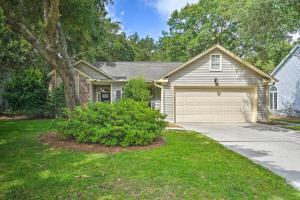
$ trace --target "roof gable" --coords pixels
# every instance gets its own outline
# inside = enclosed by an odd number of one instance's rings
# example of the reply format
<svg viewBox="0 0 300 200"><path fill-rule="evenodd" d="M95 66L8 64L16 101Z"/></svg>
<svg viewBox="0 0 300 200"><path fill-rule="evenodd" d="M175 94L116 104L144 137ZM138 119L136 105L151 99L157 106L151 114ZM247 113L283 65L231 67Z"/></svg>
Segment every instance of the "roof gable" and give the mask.
<svg viewBox="0 0 300 200"><path fill-rule="evenodd" d="M103 71L95 67L89 63L83 60L81 60L75 63L74 64L75 67L81 65L79 64L84 64L84 66L87 66L97 73L99 73L108 79L114 80L114 78L110 75ZM82 71L84 70L80 70L80 72L86 74L88 76L94 78L92 79L97 79L97 75L96 77L94 73L87 73Z"/></svg>
<svg viewBox="0 0 300 200"><path fill-rule="evenodd" d="M224 53L230 57L237 61L243 65L249 68L261 76L267 78L272 81L277 81L273 77L268 74L257 68L251 64L245 61L241 58L231 52L220 45L214 45L214 46L201 53L193 58L189 60L173 70L163 75L161 78L162 79L167 77L181 69L193 63L202 57L216 49L217 49Z"/></svg>
<svg viewBox="0 0 300 200"><path fill-rule="evenodd" d="M271 75L274 76L284 65L291 57L292 56L295 54L298 54L296 55L300 62L300 44L299 44L295 46L289 53L277 66L272 72Z"/></svg>

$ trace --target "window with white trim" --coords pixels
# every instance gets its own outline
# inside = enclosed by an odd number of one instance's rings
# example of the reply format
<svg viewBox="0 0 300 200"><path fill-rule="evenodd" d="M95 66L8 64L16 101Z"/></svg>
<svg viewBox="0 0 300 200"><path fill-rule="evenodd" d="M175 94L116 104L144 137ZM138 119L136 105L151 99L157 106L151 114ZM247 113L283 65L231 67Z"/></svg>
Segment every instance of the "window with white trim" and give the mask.
<svg viewBox="0 0 300 200"><path fill-rule="evenodd" d="M270 103L269 103L271 111L272 110L277 110L277 87L275 86L271 86L269 90L269 97Z"/></svg>
<svg viewBox="0 0 300 200"><path fill-rule="evenodd" d="M210 71L221 71L222 69L222 55L220 54L212 54L210 57Z"/></svg>

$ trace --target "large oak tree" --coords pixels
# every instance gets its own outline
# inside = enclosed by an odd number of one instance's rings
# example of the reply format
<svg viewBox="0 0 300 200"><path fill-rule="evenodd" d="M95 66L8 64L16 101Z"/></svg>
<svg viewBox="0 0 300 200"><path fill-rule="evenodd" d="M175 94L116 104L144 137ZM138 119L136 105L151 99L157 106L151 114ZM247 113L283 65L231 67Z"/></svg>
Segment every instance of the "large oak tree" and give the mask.
<svg viewBox="0 0 300 200"><path fill-rule="evenodd" d="M5 22L13 32L23 37L53 69L57 70L58 74L62 77L68 110L72 110L77 103L77 98L75 90L74 71L73 62L77 55L79 56L84 52L91 53L89 52L99 53L93 49L99 48L99 44L96 48L95 46L100 39L101 33L106 34L101 29L101 25L110 24L105 17L106 14L105 7L109 0L80 0L76 1L70 0L66 0L62 1L58 0L0 0L0 5L5 16Z"/></svg>

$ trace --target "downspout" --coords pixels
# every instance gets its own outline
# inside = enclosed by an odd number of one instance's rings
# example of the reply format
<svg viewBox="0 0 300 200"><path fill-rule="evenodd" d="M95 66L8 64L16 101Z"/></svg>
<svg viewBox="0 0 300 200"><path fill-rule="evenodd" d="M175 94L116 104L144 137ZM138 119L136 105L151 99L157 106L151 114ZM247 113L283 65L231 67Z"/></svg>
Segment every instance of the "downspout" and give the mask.
<svg viewBox="0 0 300 200"><path fill-rule="evenodd" d="M163 86L156 83L158 82L155 80L154 81L154 86L155 86L161 89L161 111L160 109L161 113L164 113L164 96L163 93L164 95L163 90Z"/></svg>

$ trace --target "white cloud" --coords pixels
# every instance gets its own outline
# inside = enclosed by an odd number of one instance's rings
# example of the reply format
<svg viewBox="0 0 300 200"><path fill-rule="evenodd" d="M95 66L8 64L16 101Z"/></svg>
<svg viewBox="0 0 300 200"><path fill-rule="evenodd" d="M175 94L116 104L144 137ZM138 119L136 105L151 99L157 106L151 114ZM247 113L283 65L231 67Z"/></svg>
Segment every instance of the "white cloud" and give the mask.
<svg viewBox="0 0 300 200"><path fill-rule="evenodd" d="M122 11L120 13L122 16L126 14L124 13L126 12Z"/></svg>
<svg viewBox="0 0 300 200"><path fill-rule="evenodd" d="M199 2L199 0L143 0L146 4L147 5L152 7L156 9L162 17L167 18L169 17L174 10L178 10L182 8L188 3L190 3L190 4Z"/></svg>
<svg viewBox="0 0 300 200"><path fill-rule="evenodd" d="M294 34L292 34L292 37L293 41L296 41L299 37L300 39L300 31Z"/></svg>
<svg viewBox="0 0 300 200"><path fill-rule="evenodd" d="M112 19L112 21L121 21L121 19L117 16L116 11L114 4L109 4L107 7L108 17Z"/></svg>

